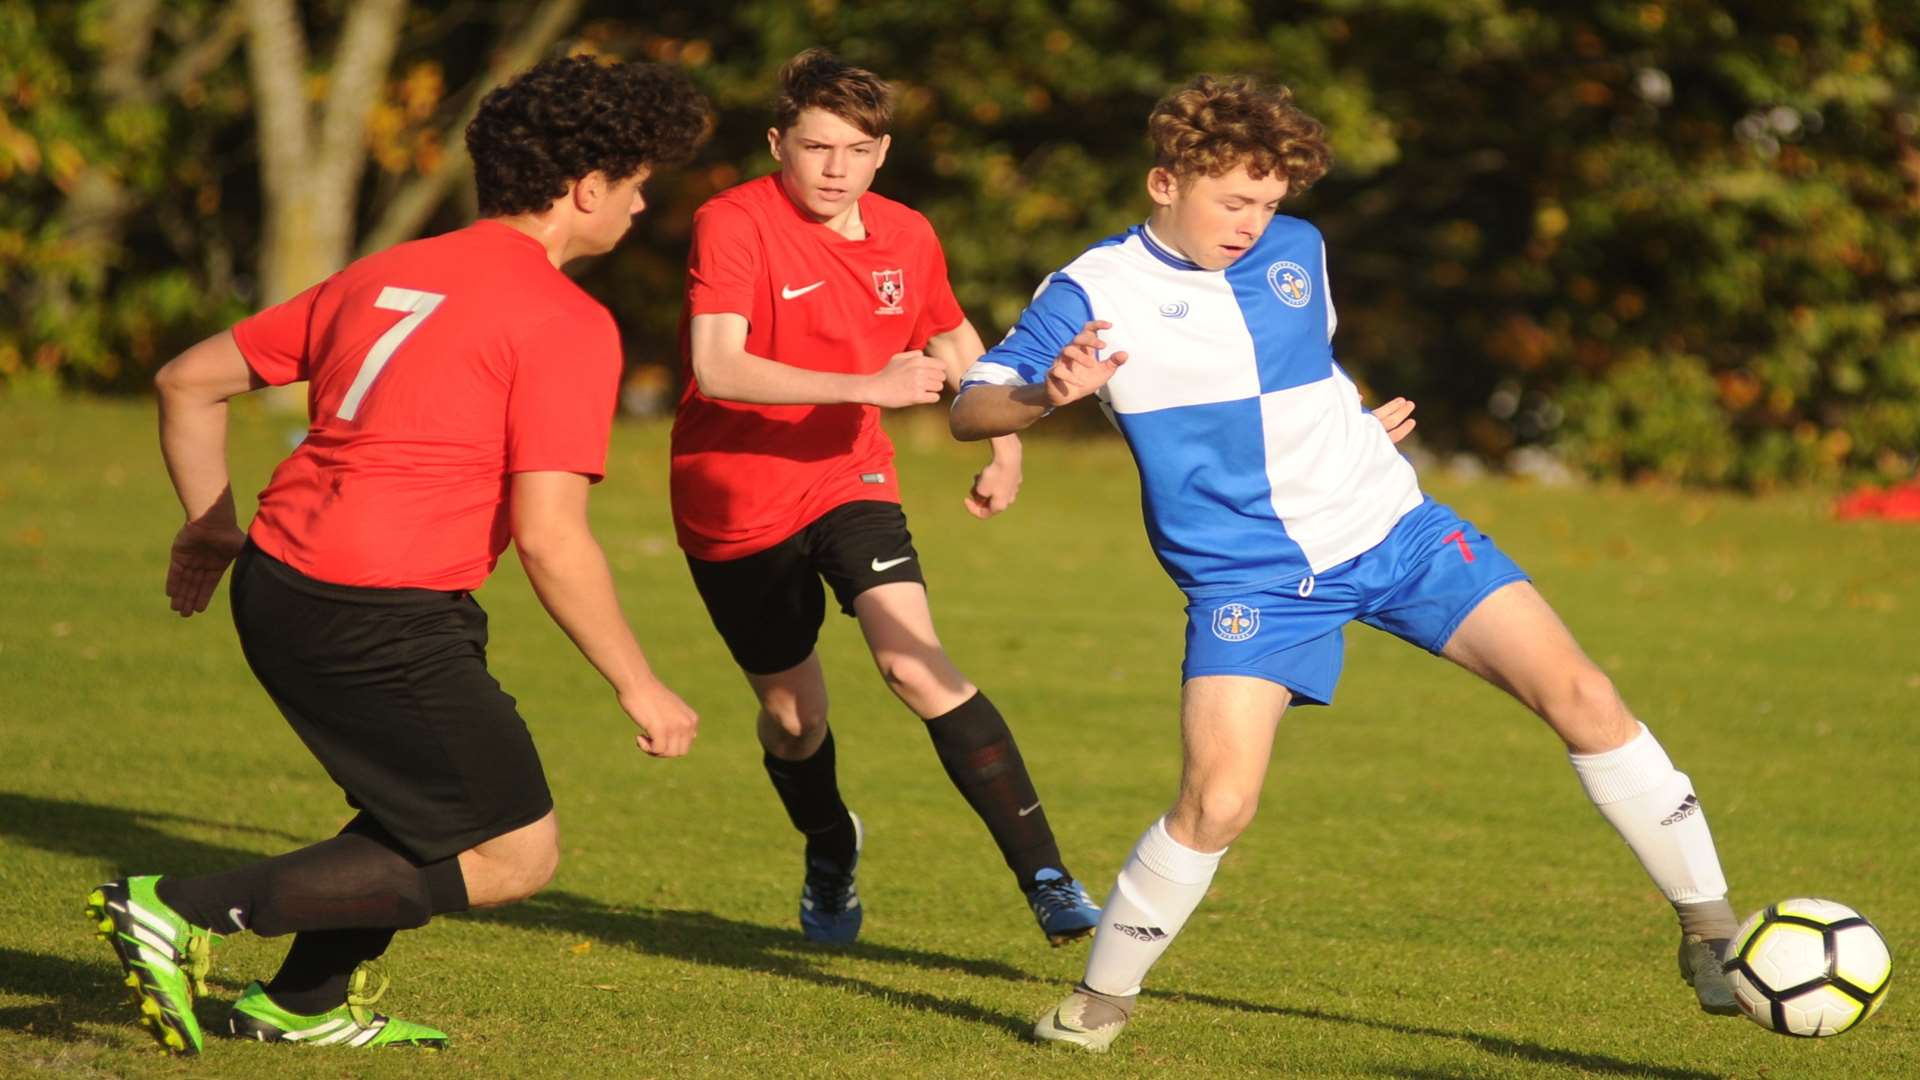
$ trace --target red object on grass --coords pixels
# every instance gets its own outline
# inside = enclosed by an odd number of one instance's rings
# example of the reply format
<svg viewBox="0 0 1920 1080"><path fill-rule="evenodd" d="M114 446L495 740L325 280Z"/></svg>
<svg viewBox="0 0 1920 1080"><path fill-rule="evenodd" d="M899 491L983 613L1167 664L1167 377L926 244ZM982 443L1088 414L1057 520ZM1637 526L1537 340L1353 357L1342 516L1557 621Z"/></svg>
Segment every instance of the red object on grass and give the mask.
<svg viewBox="0 0 1920 1080"><path fill-rule="evenodd" d="M1920 522L1920 480L1885 489L1862 488L1836 501L1834 512L1836 517L1841 520L1875 519L1897 521Z"/></svg>

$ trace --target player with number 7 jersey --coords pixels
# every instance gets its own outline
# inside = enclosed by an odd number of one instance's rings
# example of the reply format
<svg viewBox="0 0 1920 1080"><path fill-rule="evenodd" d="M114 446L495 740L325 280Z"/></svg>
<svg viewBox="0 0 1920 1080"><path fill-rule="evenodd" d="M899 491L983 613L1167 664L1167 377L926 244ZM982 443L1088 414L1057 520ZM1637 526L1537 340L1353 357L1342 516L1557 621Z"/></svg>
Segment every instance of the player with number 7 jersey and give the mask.
<svg viewBox="0 0 1920 1080"><path fill-rule="evenodd" d="M556 817L540 760L516 703L487 671L487 617L473 597L510 541L547 611L610 685L644 752L669 759L689 750L699 718L651 669L620 608L606 560L588 524L588 489L603 475L621 368L620 342L610 315L559 270L569 260L611 251L646 205L640 189L654 168L690 158L708 127L705 102L682 74L651 64L607 64L585 57L549 60L486 95L466 132L482 220L466 228L376 253L173 358L157 376L162 451L186 518L172 544L166 591L178 615L202 612L230 564L233 617L245 658L276 707L358 812L336 836L270 859L195 877L140 875L104 883L87 896L86 914L122 963L145 1025L168 1051L198 1054L203 1042L192 996L204 992L211 942L223 934L296 935L277 975L242 992L224 1027L242 1039L351 1048L446 1045L444 1032L372 1012L387 983L373 966L397 933L445 913L521 900L545 886L558 860ZM228 401L256 388L308 381L310 422L304 438L274 473L248 532L238 527L225 456Z"/></svg>

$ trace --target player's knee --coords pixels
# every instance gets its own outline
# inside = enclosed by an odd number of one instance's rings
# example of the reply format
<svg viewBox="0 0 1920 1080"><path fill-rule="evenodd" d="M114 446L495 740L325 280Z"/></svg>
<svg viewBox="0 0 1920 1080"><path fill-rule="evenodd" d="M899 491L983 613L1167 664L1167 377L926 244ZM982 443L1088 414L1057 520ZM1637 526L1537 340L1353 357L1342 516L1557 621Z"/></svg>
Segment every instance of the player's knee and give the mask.
<svg viewBox="0 0 1920 1080"><path fill-rule="evenodd" d="M1226 846L1249 826L1257 811L1258 799L1257 792L1248 791L1235 784L1211 784L1202 789L1194 801L1197 812L1198 838L1209 842L1208 850L1214 850L1213 845Z"/></svg>
<svg viewBox="0 0 1920 1080"><path fill-rule="evenodd" d="M1631 738L1635 727L1611 679L1597 667L1586 666L1569 674L1547 703L1547 718L1569 744L1583 750L1592 748L1609 749Z"/></svg>
<svg viewBox="0 0 1920 1080"><path fill-rule="evenodd" d="M827 722L827 712L824 701L816 706L806 705L796 701L787 701L763 706L760 728L776 741L785 744L800 744L816 739Z"/></svg>
<svg viewBox="0 0 1920 1080"><path fill-rule="evenodd" d="M887 651L877 654L875 659L884 681L897 696L909 701L930 696L939 689L933 669L924 657L908 653Z"/></svg>
<svg viewBox="0 0 1920 1080"><path fill-rule="evenodd" d="M502 872L495 886L501 895L497 903L511 903L527 899L535 895L549 884L557 871L560 855L556 839L553 843L530 845L528 849L517 853L511 863L501 868Z"/></svg>

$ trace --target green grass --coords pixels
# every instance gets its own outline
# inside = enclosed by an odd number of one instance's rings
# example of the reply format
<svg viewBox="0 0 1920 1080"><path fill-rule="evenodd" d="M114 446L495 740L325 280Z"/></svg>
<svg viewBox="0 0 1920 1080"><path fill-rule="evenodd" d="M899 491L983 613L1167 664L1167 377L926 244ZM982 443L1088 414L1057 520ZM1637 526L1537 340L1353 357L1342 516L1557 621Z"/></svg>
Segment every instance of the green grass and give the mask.
<svg viewBox="0 0 1920 1080"><path fill-rule="evenodd" d="M880 687L851 622L834 616L823 637L846 793L870 825L861 886L870 913L860 946L837 953L806 947L795 930L798 847L760 769L748 693L702 613L670 534L662 427L622 425L594 513L642 643L705 720L694 755L667 763L640 756L610 695L539 610L511 557L481 597L493 616L492 665L535 729L558 803L565 856L552 890L520 907L442 919L396 941L388 1011L443 1027L457 1039L450 1053L369 1055L213 1041L198 1061L163 1060L118 997L110 952L89 935L78 910L90 885L121 872L215 870L329 835L348 810L246 672L224 609L182 623L161 597L165 548L178 516L155 449L148 404L0 401L0 882L0 1076L995 1076L1636 1077L1886 1077L1920 1075L1920 1034L1910 982L1870 1024L1840 1039L1799 1042L1698 1013L1673 971L1671 914L1575 784L1552 737L1507 699L1416 649L1356 627L1337 707L1296 711L1284 724L1262 816L1229 856L1206 903L1152 977L1134 1027L1106 1060L1035 1048L1019 1036L1079 971L1085 948L1047 949L986 837L944 778L917 723ZM1901 959L1920 946L1920 859L1908 792L1920 775L1919 531L1828 520L1824 499L1433 484L1523 563L1700 787L1742 911L1794 894L1830 895L1875 917ZM1036 440L1019 506L988 525L966 517L959 500L979 457L923 414L894 429L944 643L1010 716L1071 863L1099 894L1176 782L1180 600L1145 548L1127 453L1113 441ZM286 446L288 421L239 407L231 450L240 491L251 496ZM202 1022L216 1024L244 982L271 973L284 942L241 937L222 948Z"/></svg>

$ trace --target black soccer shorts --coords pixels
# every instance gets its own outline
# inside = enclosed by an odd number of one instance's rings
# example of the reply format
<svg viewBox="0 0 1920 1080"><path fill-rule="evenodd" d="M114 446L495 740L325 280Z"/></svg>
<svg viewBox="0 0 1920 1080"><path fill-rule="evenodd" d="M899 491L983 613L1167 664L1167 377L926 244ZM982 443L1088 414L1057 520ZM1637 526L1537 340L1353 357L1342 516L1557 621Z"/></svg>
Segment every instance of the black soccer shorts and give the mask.
<svg viewBox="0 0 1920 1080"><path fill-rule="evenodd" d="M467 592L349 587L314 580L248 544L234 564L231 597L236 628L248 663L292 727L357 809L363 809L423 862L436 862L538 820L554 806L538 754L512 699L486 669L487 619Z"/></svg>
<svg viewBox="0 0 1920 1080"><path fill-rule="evenodd" d="M829 511L792 536L764 551L733 560L707 561L687 556L694 582L712 620L738 665L749 674L764 675L785 671L804 661L815 647L825 612L823 580L831 587L843 613L852 616L854 598L872 587L897 582L925 582L901 506L886 501L855 501Z"/></svg>

